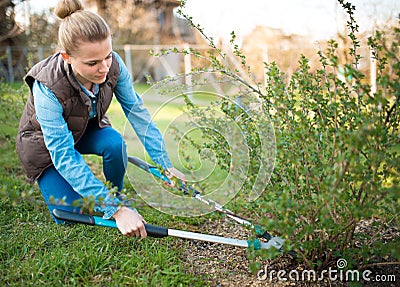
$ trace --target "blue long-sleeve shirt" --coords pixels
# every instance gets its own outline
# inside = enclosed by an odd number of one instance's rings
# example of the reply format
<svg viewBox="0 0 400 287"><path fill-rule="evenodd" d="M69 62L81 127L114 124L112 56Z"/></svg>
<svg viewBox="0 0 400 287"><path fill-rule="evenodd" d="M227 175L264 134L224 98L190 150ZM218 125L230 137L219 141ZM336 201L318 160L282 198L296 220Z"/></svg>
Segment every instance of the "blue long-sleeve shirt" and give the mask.
<svg viewBox="0 0 400 287"><path fill-rule="evenodd" d="M104 211L104 218L109 218L118 210L115 205L118 201L110 196L106 186L98 179L94 175L84 160L81 154L75 150L73 137L63 116L63 109L53 92L40 82L35 81L32 90L36 112L37 119L41 126L46 146L49 151L54 165L57 170L67 181L71 185L73 189L83 197L94 196L95 199L104 198L105 208L100 211ZM144 145L147 152L154 162L166 168L173 167L168 157L162 135L158 129L152 121L149 113L142 105L142 99L134 90L129 72L119 55L113 52L113 59L118 61L120 69L120 74L114 92L117 100L120 104L124 113L135 131L138 137ZM94 94L81 85L84 92L90 97L94 97L97 93L99 89L98 85L94 85ZM94 104L89 116L94 118L97 113Z"/></svg>

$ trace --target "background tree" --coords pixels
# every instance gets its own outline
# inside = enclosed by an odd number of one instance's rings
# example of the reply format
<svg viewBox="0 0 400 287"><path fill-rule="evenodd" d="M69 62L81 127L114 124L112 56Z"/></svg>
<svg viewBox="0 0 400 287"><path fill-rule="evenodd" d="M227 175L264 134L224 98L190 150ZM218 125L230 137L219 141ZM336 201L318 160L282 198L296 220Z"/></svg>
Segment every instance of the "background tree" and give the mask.
<svg viewBox="0 0 400 287"><path fill-rule="evenodd" d="M23 0L16 1L8 0L0 0L0 60L5 63L1 64L0 75L0 79L5 78L9 81L14 81L14 79L20 77L14 75L15 67L17 63L19 58L21 57L22 51L17 49L17 50L12 49L9 47L16 46L20 46L25 45L26 41L26 37L23 26L17 22L15 9L17 5L25 1Z"/></svg>
<svg viewBox="0 0 400 287"><path fill-rule="evenodd" d="M179 42L180 34L173 22L173 8L179 6L179 1L173 0L137 0L123 1L119 0L115 1L107 0L84 0L85 6L89 9L96 12L105 18L111 27L113 34L114 43L118 45L129 44L146 44L175 43Z"/></svg>
<svg viewBox="0 0 400 287"><path fill-rule="evenodd" d="M16 37L20 35L23 31L20 25L16 22L15 17L15 10L16 2L20 3L25 0L16 1L6 0L0 0L0 45L11 45L15 41Z"/></svg>
<svg viewBox="0 0 400 287"><path fill-rule="evenodd" d="M43 11L39 14L35 13L30 15L30 21L29 32L27 31L28 36L29 34L29 41L26 43L31 47L38 47L40 46L51 49L54 49L57 43L57 34L59 23L51 10Z"/></svg>

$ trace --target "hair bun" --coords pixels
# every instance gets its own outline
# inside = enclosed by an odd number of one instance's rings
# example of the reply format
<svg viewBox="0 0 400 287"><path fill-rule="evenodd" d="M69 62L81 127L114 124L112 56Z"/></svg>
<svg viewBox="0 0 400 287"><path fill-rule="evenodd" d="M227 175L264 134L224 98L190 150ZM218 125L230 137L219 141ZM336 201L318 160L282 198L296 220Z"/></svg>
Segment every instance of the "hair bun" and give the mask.
<svg viewBox="0 0 400 287"><path fill-rule="evenodd" d="M63 19L64 19L69 16L78 11L80 11L84 10L84 7L80 0L60 0L57 4L55 8L55 14L58 18Z"/></svg>

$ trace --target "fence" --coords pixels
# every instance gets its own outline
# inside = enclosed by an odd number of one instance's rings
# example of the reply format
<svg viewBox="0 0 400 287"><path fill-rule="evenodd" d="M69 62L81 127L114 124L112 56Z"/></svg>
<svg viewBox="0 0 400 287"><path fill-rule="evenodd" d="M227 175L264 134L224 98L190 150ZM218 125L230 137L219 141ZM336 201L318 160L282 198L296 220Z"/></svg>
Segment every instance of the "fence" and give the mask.
<svg viewBox="0 0 400 287"><path fill-rule="evenodd" d="M139 82L143 81L149 76L155 80L159 80L167 76L172 76L181 73L187 73L191 70L193 58L188 54L179 54L173 53L169 55L161 57L150 56L151 49L156 53L162 50L175 48L184 49L208 50L209 46L204 46L194 45L190 46L186 44L184 45L127 45L114 47L114 49L124 60L134 82ZM9 46L0 48L0 79L9 82L13 82L22 81L26 73L32 65L44 59L56 51L50 47L41 47L31 48L29 47Z"/></svg>
<svg viewBox="0 0 400 287"><path fill-rule="evenodd" d="M158 81L168 76L174 76L180 74L184 74L183 80L186 84L190 84L192 80L190 73L193 67L199 68L206 67L210 64L187 53L171 53L167 55L159 57L150 55L150 51L157 53L163 50L172 49L187 50L192 49L204 53L212 49L205 45L197 45L181 44L179 45L133 45L113 46L114 50L123 58L133 80L133 83L146 82L149 77L154 81ZM26 47L10 47L0 48L0 80L8 82L17 82L22 81L30 67L57 51L50 47L38 47L34 48ZM243 68L241 64L231 51L227 50L225 55L229 61L231 66L240 73L243 79L248 79L249 76ZM218 92L222 92L221 87L217 84L212 84ZM205 78L211 75L204 75Z"/></svg>
<svg viewBox="0 0 400 287"><path fill-rule="evenodd" d="M52 53L52 49L43 47L31 48L27 47L13 46L14 47L9 46L5 47L0 47L0 79L10 82L21 81L26 73L28 68L32 65L30 63L38 62L36 61L43 59Z"/></svg>

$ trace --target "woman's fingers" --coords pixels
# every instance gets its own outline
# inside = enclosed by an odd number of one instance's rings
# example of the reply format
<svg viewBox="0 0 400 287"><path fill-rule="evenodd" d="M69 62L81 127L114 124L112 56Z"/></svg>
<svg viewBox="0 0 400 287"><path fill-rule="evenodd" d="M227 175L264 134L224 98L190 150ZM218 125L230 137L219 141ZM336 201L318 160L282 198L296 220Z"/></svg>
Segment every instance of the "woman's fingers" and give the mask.
<svg viewBox="0 0 400 287"><path fill-rule="evenodd" d="M147 235L144 224L144 221L141 215L135 210L130 209L126 207L123 207L115 213L113 217L115 218L118 228L122 234L129 237L133 237L133 236L145 238Z"/></svg>

